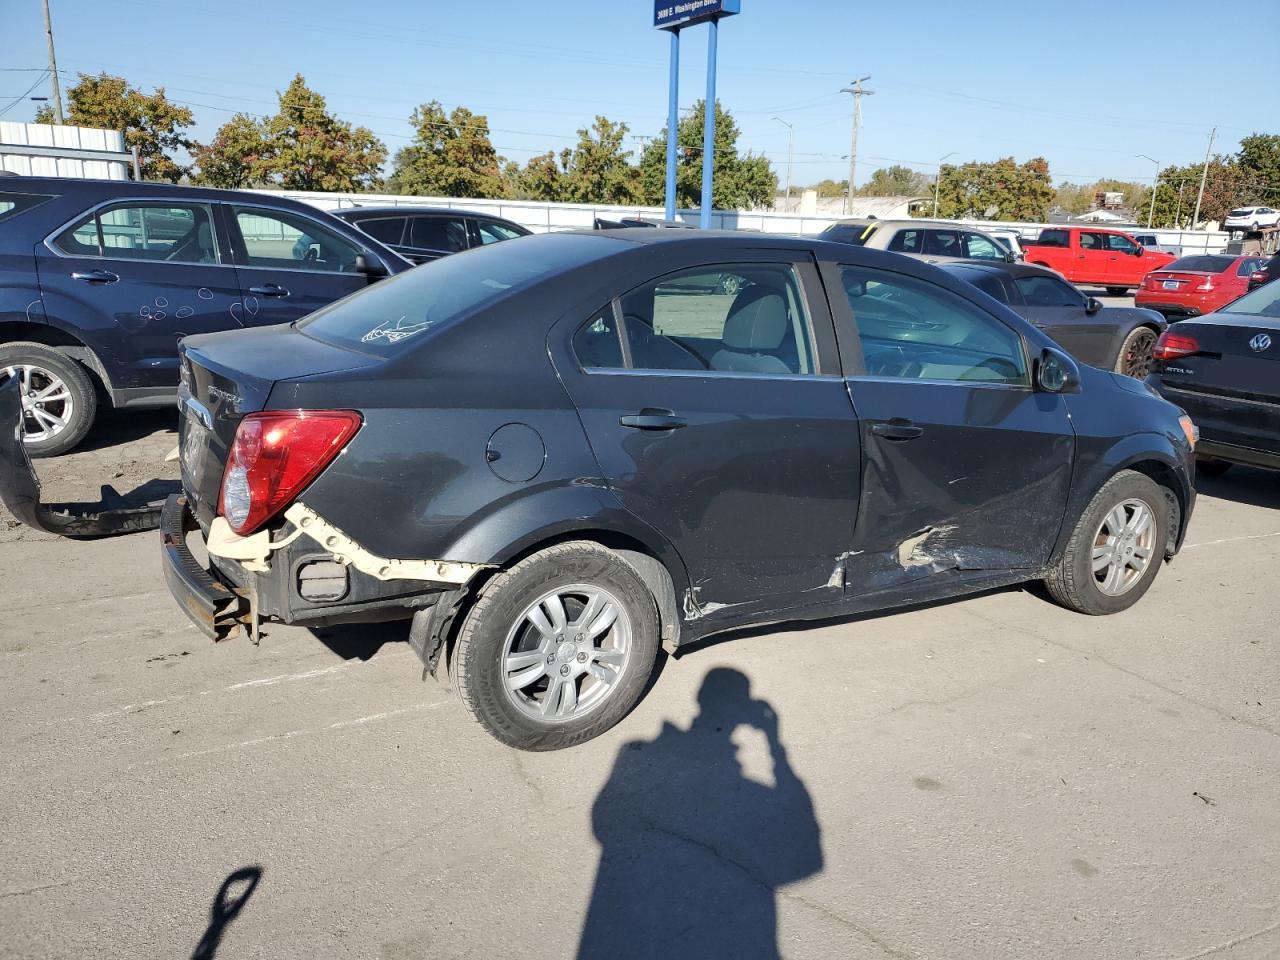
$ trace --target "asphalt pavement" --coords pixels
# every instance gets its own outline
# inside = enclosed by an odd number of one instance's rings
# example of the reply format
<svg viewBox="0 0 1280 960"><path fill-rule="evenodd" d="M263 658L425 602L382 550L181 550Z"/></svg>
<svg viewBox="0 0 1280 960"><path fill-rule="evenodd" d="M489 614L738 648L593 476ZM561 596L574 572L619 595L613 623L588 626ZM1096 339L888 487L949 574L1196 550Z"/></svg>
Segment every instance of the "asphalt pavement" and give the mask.
<svg viewBox="0 0 1280 960"><path fill-rule="evenodd" d="M215 646L188 625L163 586L155 534L81 543L41 537L0 543L0 957L558 958L580 956L867 958L1203 958L1249 960L1280 956L1280 559L1280 486L1273 475L1241 468L1205 484L1186 548L1133 611L1099 620L1068 613L1033 590L1013 589L907 612L735 634L666 662L645 701L612 732L578 749L523 755L491 741L440 684L426 680L398 625L321 631L274 627L257 648L243 638Z"/></svg>

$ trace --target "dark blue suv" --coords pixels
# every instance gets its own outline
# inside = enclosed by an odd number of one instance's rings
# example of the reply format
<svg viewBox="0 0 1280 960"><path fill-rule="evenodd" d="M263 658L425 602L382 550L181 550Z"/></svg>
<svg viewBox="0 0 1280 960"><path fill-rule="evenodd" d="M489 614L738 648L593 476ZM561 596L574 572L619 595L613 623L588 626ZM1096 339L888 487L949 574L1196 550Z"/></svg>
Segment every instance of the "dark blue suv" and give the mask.
<svg viewBox="0 0 1280 960"><path fill-rule="evenodd" d="M410 269L411 263L349 224L303 203L263 194L143 183L26 177L5 179L0 187L0 372L21 380L26 447L33 457L66 453L84 439L102 402L118 408L172 404L178 388L177 340L188 335L290 322L388 275Z"/></svg>

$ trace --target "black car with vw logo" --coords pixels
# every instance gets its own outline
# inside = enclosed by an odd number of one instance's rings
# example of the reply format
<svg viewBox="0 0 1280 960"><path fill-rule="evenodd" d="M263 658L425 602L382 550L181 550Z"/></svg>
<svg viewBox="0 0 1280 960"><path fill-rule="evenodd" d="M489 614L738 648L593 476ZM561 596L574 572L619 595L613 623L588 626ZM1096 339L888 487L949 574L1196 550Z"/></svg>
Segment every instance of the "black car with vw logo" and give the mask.
<svg viewBox="0 0 1280 960"><path fill-rule="evenodd" d="M1211 314L1178 323L1160 336L1153 351L1153 367L1147 383L1164 397L1182 407L1201 429L1201 439L1197 449L1199 473L1210 476L1222 474L1235 462L1280 470L1280 284L1266 284Z"/></svg>

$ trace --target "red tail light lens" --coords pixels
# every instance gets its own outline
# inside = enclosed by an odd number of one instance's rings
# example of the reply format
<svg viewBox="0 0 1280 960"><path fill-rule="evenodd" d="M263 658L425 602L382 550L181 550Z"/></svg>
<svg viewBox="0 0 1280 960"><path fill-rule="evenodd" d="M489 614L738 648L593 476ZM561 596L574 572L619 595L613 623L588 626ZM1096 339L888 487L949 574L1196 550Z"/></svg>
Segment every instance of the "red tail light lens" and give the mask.
<svg viewBox="0 0 1280 960"><path fill-rule="evenodd" d="M1198 353L1200 348L1198 341L1192 336L1165 330L1158 339L1152 350L1152 358L1159 360L1170 360Z"/></svg>
<svg viewBox="0 0 1280 960"><path fill-rule="evenodd" d="M1214 284L1212 278L1205 278L1199 285L1195 287L1195 292L1210 292L1214 290Z"/></svg>
<svg viewBox="0 0 1280 960"><path fill-rule="evenodd" d="M362 423L361 416L353 411L280 411L249 414L240 422L228 459L221 487L219 511L238 535L249 535L289 504L334 458L352 438Z"/></svg>

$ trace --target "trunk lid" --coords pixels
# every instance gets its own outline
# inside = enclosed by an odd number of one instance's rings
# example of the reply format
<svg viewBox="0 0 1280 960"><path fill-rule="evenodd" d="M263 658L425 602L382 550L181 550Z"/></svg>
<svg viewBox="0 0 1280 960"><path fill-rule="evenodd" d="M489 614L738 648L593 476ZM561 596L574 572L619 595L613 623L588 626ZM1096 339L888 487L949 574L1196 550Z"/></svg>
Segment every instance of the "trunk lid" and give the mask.
<svg viewBox="0 0 1280 960"><path fill-rule="evenodd" d="M202 528L206 530L216 513L223 472L237 428L245 415L265 409L274 384L304 377L376 365L381 360L305 336L286 325L185 338L180 345L179 448L182 483Z"/></svg>

